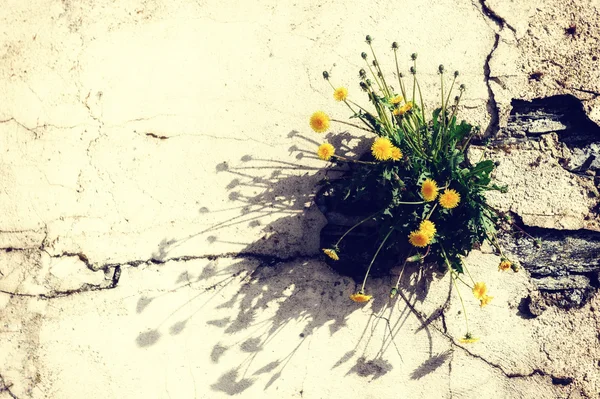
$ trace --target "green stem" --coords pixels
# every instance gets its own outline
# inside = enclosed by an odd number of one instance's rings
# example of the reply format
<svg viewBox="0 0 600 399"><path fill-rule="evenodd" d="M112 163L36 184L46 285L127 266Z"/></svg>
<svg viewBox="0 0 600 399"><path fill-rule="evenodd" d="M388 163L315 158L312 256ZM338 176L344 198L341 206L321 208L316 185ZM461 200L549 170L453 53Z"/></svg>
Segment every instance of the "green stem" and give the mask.
<svg viewBox="0 0 600 399"><path fill-rule="evenodd" d="M473 284L474 286L475 284L475 282L470 273L470 272L464 263L464 262L461 261L461 262L463 265L463 269L467 271L467 273Z"/></svg>
<svg viewBox="0 0 600 399"><path fill-rule="evenodd" d="M398 80L402 94L404 99L406 99L406 94L403 83L401 79L399 69L397 55L397 51L395 48L394 50L395 63L396 67Z"/></svg>
<svg viewBox="0 0 600 399"><path fill-rule="evenodd" d="M409 255L405 260L403 264L402 268L396 283L395 287L396 291L399 287L400 282L403 275L408 258L411 256L412 256L412 249L409 253Z"/></svg>
<svg viewBox="0 0 600 399"><path fill-rule="evenodd" d="M443 248L444 247L439 246L441 247L445 262L447 267L450 272L450 277L458 294L461 304L463 310L464 318L465 316L466 328L467 332L469 332L469 327L467 314L463 299L459 289L456 283L456 279L454 277L455 272L452 269L448 260L445 252Z"/></svg>
<svg viewBox="0 0 600 399"><path fill-rule="evenodd" d="M379 88L381 92L385 95L385 91L384 91L382 86L377 76L373 71L368 61L365 59L366 64Z"/></svg>
<svg viewBox="0 0 600 399"><path fill-rule="evenodd" d="M381 74L381 79L385 90L384 94L388 96L388 97L392 97L388 87L379 63L376 56L371 44L370 42L369 44L370 48L373 55L374 59L375 60L378 72Z"/></svg>
<svg viewBox="0 0 600 399"><path fill-rule="evenodd" d="M387 234L381 243L371 261L364 278L361 288L360 292L364 293L364 288L371 268L374 262L385 242L386 242L393 230L393 227Z"/></svg>
<svg viewBox="0 0 600 399"><path fill-rule="evenodd" d="M373 131L357 125L347 122L331 118L330 120L335 122L351 126L359 129L373 133Z"/></svg>
<svg viewBox="0 0 600 399"><path fill-rule="evenodd" d="M366 164L379 164L379 162L373 162L357 160L350 159L342 156L336 155L332 155L332 157L335 157L348 162Z"/></svg>
<svg viewBox="0 0 600 399"><path fill-rule="evenodd" d="M360 225L365 222L371 219L378 214L382 212L381 210L373 214L362 220L353 226L342 235L340 239L336 242L335 246L338 246L339 244L347 234L351 232L352 230Z"/></svg>
<svg viewBox="0 0 600 399"><path fill-rule="evenodd" d="M438 204L437 201L434 206L430 212L426 219L428 220L432 215Z"/></svg>
<svg viewBox="0 0 600 399"><path fill-rule="evenodd" d="M415 101L416 78L416 60L414 60L413 63L414 70L413 79L413 87L412 100L413 105Z"/></svg>
<svg viewBox="0 0 600 399"><path fill-rule="evenodd" d="M368 127L370 127L369 123L360 116L349 104L347 100L344 100L344 102L353 113L353 114L358 115L360 120ZM329 79L327 79L327 81L335 92L336 88L333 85ZM371 131L372 133L372 130L368 130L366 131ZM363 108L361 107L359 106L359 108ZM367 129L362 129L365 130Z"/></svg>
<svg viewBox="0 0 600 399"><path fill-rule="evenodd" d="M418 82L419 81L416 81L419 94L420 98L422 115L423 123L425 124L426 117L425 116L425 110L423 98L420 86Z"/></svg>

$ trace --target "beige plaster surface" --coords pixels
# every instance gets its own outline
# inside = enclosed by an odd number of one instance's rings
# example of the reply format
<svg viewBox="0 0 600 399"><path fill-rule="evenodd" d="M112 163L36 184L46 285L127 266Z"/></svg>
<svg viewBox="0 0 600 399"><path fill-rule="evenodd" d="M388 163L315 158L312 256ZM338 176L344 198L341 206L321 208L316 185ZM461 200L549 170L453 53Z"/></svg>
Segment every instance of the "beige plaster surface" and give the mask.
<svg viewBox="0 0 600 399"><path fill-rule="evenodd" d="M446 275L406 273L399 299L387 301L393 276L368 283L375 300L362 307L348 300L357 284L332 272L320 258L319 233L326 221L312 201L317 181L334 174L313 153L325 137L354 146L364 133L338 124L329 135L319 136L308 128L308 116L318 108L341 120L349 116L344 106L334 102L321 71L330 71L334 85L345 85L362 104L357 83L365 34L371 34L383 69L392 70L391 41L400 42L401 67L406 73L412 52L419 52L418 69L429 110L437 103L439 63L461 72L460 81L468 86L460 115L485 129L497 116L503 125L512 100L567 92L581 98L591 119L600 120L598 64L590 58L598 51L598 2L577 1L509 2L493 1L283 1L33 0L6 0L0 14L0 210L0 398L198 398L243 397L290 398L399 397L416 398L593 398L600 392L599 296L582 309L567 311L550 308L535 319L524 318L519 309L522 299L537 294L526 273L497 273L498 257L475 250L467 260L473 274L488 283L495 301L481 310L473 300L466 301L472 329L481 341L468 345L457 341L465 333L461 304ZM497 178L515 189L497 204L518 213L528 225L562 229L585 228L597 231L597 194L587 181L558 168L551 148L519 148L502 156ZM564 37L564 28L574 21L582 27L579 37ZM557 190L528 189L530 177ZM541 81L528 79L530 72L545 67ZM544 160L535 168L528 165L539 156Z"/></svg>

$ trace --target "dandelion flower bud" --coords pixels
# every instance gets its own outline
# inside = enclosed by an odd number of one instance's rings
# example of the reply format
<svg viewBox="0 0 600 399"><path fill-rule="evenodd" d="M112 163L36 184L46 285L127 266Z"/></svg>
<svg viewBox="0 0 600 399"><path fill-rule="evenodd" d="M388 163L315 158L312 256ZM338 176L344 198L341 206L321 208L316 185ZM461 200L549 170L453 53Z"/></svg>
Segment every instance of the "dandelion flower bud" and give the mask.
<svg viewBox="0 0 600 399"><path fill-rule="evenodd" d="M369 78L368 80L367 78L366 83L369 87L372 86L372 82Z"/></svg>
<svg viewBox="0 0 600 399"><path fill-rule="evenodd" d="M411 66L410 69L410 73L414 75L415 73L416 75L416 68L413 66Z"/></svg>
<svg viewBox="0 0 600 399"><path fill-rule="evenodd" d="M362 58L366 60L367 56L368 55L364 52L362 52L361 55Z"/></svg>
<svg viewBox="0 0 600 399"><path fill-rule="evenodd" d="M365 79L366 77L366 71L364 69L360 69L359 72L359 76L361 79Z"/></svg>
<svg viewBox="0 0 600 399"><path fill-rule="evenodd" d="M432 236L429 236L427 233L420 230L416 230L416 231L411 232L409 236L409 240L410 244L416 247L425 247L430 244L431 240L432 240Z"/></svg>
<svg viewBox="0 0 600 399"><path fill-rule="evenodd" d="M459 71L455 71L454 73L454 77L457 78L459 75Z"/></svg>
<svg viewBox="0 0 600 399"><path fill-rule="evenodd" d="M459 342L464 343L475 343L475 342L479 341L479 338L473 337L468 331L463 338L459 339Z"/></svg>
<svg viewBox="0 0 600 399"><path fill-rule="evenodd" d="M364 82L360 82L360 86L363 91L368 91L368 87L366 83Z"/></svg>
<svg viewBox="0 0 600 399"><path fill-rule="evenodd" d="M330 120L328 115L322 111L318 111L313 113L310 119L310 125L313 130L318 133L322 133L329 129L330 124Z"/></svg>
<svg viewBox="0 0 600 399"><path fill-rule="evenodd" d="M439 73L442 74L444 73L445 69L444 65L440 64L438 68Z"/></svg>
<svg viewBox="0 0 600 399"><path fill-rule="evenodd" d="M392 49L396 50L400 47L398 47L398 43L397 42L393 42L392 45Z"/></svg>
<svg viewBox="0 0 600 399"><path fill-rule="evenodd" d="M326 248L321 250L330 258L336 261L339 260L339 257L335 249Z"/></svg>
<svg viewBox="0 0 600 399"><path fill-rule="evenodd" d="M448 209L452 209L456 207L459 203L461 199L460 194L456 190L452 189L447 189L444 193L440 195L439 199L439 203L443 208Z"/></svg>
<svg viewBox="0 0 600 399"><path fill-rule="evenodd" d="M411 56L411 58L413 61L417 59L417 53L412 53Z"/></svg>
<svg viewBox="0 0 600 399"><path fill-rule="evenodd" d="M395 147L392 148L392 152L391 159L394 161L398 161L403 158L401 157L403 156L402 152L399 148Z"/></svg>
<svg viewBox="0 0 600 399"><path fill-rule="evenodd" d="M501 271L505 271L511 268L512 264L508 259L502 259L498 267L498 270Z"/></svg>
<svg viewBox="0 0 600 399"><path fill-rule="evenodd" d="M393 154L393 150L394 146L388 138L382 137L377 137L374 141L371 147L372 155L373 153L374 158L380 161L384 161L392 158Z"/></svg>
<svg viewBox="0 0 600 399"><path fill-rule="evenodd" d="M378 65L377 61L375 60L372 61L373 66L377 67Z"/></svg>
<svg viewBox="0 0 600 399"><path fill-rule="evenodd" d="M323 71L323 78L326 80L328 80L330 76L328 72L327 71Z"/></svg>
<svg viewBox="0 0 600 399"><path fill-rule="evenodd" d="M459 87L459 90L462 91L466 90L466 86L465 84L461 84Z"/></svg>
<svg viewBox="0 0 600 399"><path fill-rule="evenodd" d="M371 36L370 35L366 35L366 42L369 44L371 44L372 40L373 40Z"/></svg>
<svg viewBox="0 0 600 399"><path fill-rule="evenodd" d="M390 99L390 102L395 105L400 103L405 99L400 95L399 95Z"/></svg>
<svg viewBox="0 0 600 399"><path fill-rule="evenodd" d="M360 292L350 295L350 299L355 302L360 303L366 302L370 300L372 297L372 295L367 295L362 292L362 291L358 291Z"/></svg>
<svg viewBox="0 0 600 399"><path fill-rule="evenodd" d="M486 295L484 297L480 299L480 307L483 307L489 304L493 298L492 296Z"/></svg>
<svg viewBox="0 0 600 399"><path fill-rule="evenodd" d="M430 179L426 179L423 183L421 187L421 193L426 202L427 201L433 201L437 198L438 194L438 188L437 184L434 180Z"/></svg>
<svg viewBox="0 0 600 399"><path fill-rule="evenodd" d="M332 144L326 143L324 143L319 146L317 153L320 159L327 161L330 160L333 155L334 155L335 149ZM329 255L326 251L325 253Z"/></svg>
<svg viewBox="0 0 600 399"><path fill-rule="evenodd" d="M336 101L345 101L347 98L348 94L348 90L344 87L340 87L336 89L335 88L333 96Z"/></svg>
<svg viewBox="0 0 600 399"><path fill-rule="evenodd" d="M436 232L437 232L435 224L431 221L427 219L425 220L424 220L420 223L419 230L424 233L431 237L435 236Z"/></svg>
<svg viewBox="0 0 600 399"><path fill-rule="evenodd" d="M475 297L480 300L484 298L487 294L487 287L485 283L483 282L476 282L472 291Z"/></svg>

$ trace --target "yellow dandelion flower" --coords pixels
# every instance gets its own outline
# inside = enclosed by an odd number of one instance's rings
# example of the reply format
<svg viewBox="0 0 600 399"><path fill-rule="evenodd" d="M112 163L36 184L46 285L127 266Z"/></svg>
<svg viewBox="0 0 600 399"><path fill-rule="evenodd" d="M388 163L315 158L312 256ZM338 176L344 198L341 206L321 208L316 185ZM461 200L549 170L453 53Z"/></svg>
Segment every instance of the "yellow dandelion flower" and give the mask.
<svg viewBox="0 0 600 399"><path fill-rule="evenodd" d="M424 233L431 237L435 235L437 230L436 229L435 225L432 221L428 220L423 220L420 224L419 230Z"/></svg>
<svg viewBox="0 0 600 399"><path fill-rule="evenodd" d="M481 299L480 300L480 307L483 307L489 304L493 298L494 297L486 295Z"/></svg>
<svg viewBox="0 0 600 399"><path fill-rule="evenodd" d="M432 236L430 236L426 233L420 230L410 232L409 239L410 244L416 247L425 247L431 242L432 238Z"/></svg>
<svg viewBox="0 0 600 399"><path fill-rule="evenodd" d="M481 300L486 296L487 292L487 287L485 283L483 282L478 282L474 284L473 293L476 298Z"/></svg>
<svg viewBox="0 0 600 399"><path fill-rule="evenodd" d="M392 112L393 115L397 116L401 115L400 110L399 108L394 108Z"/></svg>
<svg viewBox="0 0 600 399"><path fill-rule="evenodd" d="M398 114L401 115L402 115L411 110L413 106L412 102L409 102L405 104L398 109Z"/></svg>
<svg viewBox="0 0 600 399"><path fill-rule="evenodd" d="M421 189L421 193L425 201L434 201L436 198L438 194L438 188L437 184L434 180L430 179L426 179L423 183Z"/></svg>
<svg viewBox="0 0 600 399"><path fill-rule="evenodd" d="M350 299L355 302L360 303L366 302L370 300L372 297L372 295L365 295L364 293L360 292L350 295Z"/></svg>
<svg viewBox="0 0 600 399"><path fill-rule="evenodd" d="M322 111L318 111L313 113L310 119L310 125L312 129L316 132L320 133L324 132L328 130L330 125L330 120L328 115Z"/></svg>
<svg viewBox="0 0 600 399"><path fill-rule="evenodd" d="M348 91L347 88L343 87L340 87L336 89L335 88L333 96L336 101L344 101L346 100L348 95Z"/></svg>
<svg viewBox="0 0 600 399"><path fill-rule="evenodd" d="M390 102L395 105L398 104L404 100L404 98L400 95L391 98Z"/></svg>
<svg viewBox="0 0 600 399"><path fill-rule="evenodd" d="M371 147L372 153L375 158L380 161L384 161L392 158L394 146L389 139L383 137L379 137L375 139Z"/></svg>
<svg viewBox="0 0 600 399"><path fill-rule="evenodd" d="M500 263L497 270L504 271L511 269L512 265L512 264L509 260L505 259L503 259Z"/></svg>
<svg viewBox="0 0 600 399"><path fill-rule="evenodd" d="M322 143L319 147L317 151L318 156L323 160L327 161L334 155L335 149L332 144L326 143Z"/></svg>
<svg viewBox="0 0 600 399"><path fill-rule="evenodd" d="M330 249L328 248L326 249L322 249L323 252L330 258L336 261L340 260L339 259L339 257L337 253L334 249Z"/></svg>
<svg viewBox="0 0 600 399"><path fill-rule="evenodd" d="M453 189L449 189L444 191L444 193L440 195L439 199L439 203L443 208L450 209L454 208L459 204L460 200L461 199L460 194Z"/></svg>
<svg viewBox="0 0 600 399"><path fill-rule="evenodd" d="M459 342L464 343L474 343L480 340L479 339L474 337L469 333L467 333L463 338L459 339Z"/></svg>
<svg viewBox="0 0 600 399"><path fill-rule="evenodd" d="M401 159L403 155L401 150L399 148L395 147L392 148L392 153L391 158L393 161L397 161Z"/></svg>

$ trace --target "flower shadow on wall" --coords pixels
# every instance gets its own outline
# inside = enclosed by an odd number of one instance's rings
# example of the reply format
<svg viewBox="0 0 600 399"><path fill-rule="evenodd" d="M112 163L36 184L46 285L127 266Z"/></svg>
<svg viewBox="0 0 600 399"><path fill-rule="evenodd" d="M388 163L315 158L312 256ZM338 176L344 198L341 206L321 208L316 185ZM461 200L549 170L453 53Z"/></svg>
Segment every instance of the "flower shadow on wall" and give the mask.
<svg viewBox="0 0 600 399"><path fill-rule="evenodd" d="M233 395L243 392L253 384L261 382L266 390L279 379L288 365L303 361L307 355L296 356L299 352L308 353L315 335L338 345L336 336L354 312L362 310L369 313L361 333L331 369L347 367L346 373L372 379L381 377L392 369L388 356L403 358L397 335L402 331L411 329L410 334L424 334L429 360L415 370L410 378L417 379L439 368L446 358L435 351L430 323L440 316L448 302L449 296L428 317L414 307L425 298L434 271L421 268L407 269L404 274L398 299L391 301L388 297L392 276L374 280L373 289L375 297L365 309L348 300L358 285L350 278L339 275L313 257L303 256L299 245L318 236L323 224L306 217L306 203L313 204L315 182L333 172L279 161L268 161L247 155L242 158L243 166L238 168L218 166L216 172L234 176L228 185L231 201L241 203L240 214L183 239L163 239L153 257L160 262L167 262L173 249L195 236L209 232L208 244L218 241L219 229L234 225L260 225L261 218L272 213L284 216L263 227L264 236L247 246L229 262L216 257L203 263L201 270L191 265L198 260L190 259L190 267L183 271L173 283L173 288L155 295L140 297L136 309L139 314L150 310L155 303L182 292L187 292L181 304L162 320L137 336L136 343L141 348L158 344L167 333L173 340L186 332L197 333L191 330L199 324L221 329L222 336L212 349L209 359L196 359L199 368L209 360L214 367L224 367L222 375L211 384L211 389ZM340 152L352 152L348 142L357 138L349 134L337 134L329 138ZM285 233L291 226L301 226L300 243L290 242ZM313 151L306 151L294 146L289 151L299 160L315 156ZM235 190L240 187L256 188L260 192L253 196L244 195ZM224 316L216 319L208 319L203 311L213 309ZM298 169L318 171L316 176L298 176ZM289 137L298 137L315 144L295 131ZM282 253L293 254L286 259L274 255ZM352 148L366 148L365 142L360 142ZM228 368L232 363L238 366Z"/></svg>

